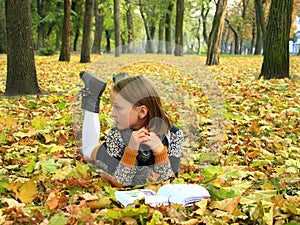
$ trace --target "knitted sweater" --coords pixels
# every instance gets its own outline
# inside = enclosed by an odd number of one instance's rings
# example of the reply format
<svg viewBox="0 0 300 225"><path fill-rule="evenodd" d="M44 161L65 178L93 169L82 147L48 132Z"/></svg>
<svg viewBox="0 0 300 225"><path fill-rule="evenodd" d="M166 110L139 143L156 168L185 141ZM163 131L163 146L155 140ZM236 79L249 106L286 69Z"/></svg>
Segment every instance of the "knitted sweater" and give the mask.
<svg viewBox="0 0 300 225"><path fill-rule="evenodd" d="M110 130L106 141L95 149L96 152L95 165L96 170L104 171L113 177L117 183L119 183L125 186L130 186L143 185L152 178L155 177L155 180L166 180L178 174L183 138L183 134L181 130L174 126L173 126L167 134L161 136L160 138L164 146L164 150L160 154L154 155L147 145L141 145L139 151L130 150L127 146L132 133L132 129L121 130L114 128Z"/></svg>

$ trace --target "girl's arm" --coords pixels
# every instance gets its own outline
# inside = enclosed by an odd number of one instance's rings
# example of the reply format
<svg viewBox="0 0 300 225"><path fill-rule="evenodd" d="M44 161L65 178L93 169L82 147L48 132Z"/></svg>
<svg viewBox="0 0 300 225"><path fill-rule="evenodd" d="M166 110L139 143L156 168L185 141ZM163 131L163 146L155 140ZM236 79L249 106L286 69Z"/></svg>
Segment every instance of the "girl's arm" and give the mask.
<svg viewBox="0 0 300 225"><path fill-rule="evenodd" d="M180 162L181 150L182 152L183 135L182 131L175 127L171 129L169 144L169 149L165 146L163 151L158 154L155 154L155 159L154 172L158 173L161 177L158 179L166 180L172 177L173 176L178 174Z"/></svg>
<svg viewBox="0 0 300 225"><path fill-rule="evenodd" d="M137 152L127 148L124 143L120 131L116 129L112 129L108 134L106 142L96 149L95 150L96 153L92 153L95 155L96 166L110 175L115 178L115 181L125 186L130 186L134 177L136 173L136 168L134 167L136 158Z"/></svg>

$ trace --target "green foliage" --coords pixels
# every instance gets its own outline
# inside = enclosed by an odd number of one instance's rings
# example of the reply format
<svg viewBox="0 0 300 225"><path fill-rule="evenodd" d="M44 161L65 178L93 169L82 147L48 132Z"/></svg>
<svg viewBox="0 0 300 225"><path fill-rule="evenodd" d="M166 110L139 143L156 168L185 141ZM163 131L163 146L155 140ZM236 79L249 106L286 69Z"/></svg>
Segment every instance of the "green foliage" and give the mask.
<svg viewBox="0 0 300 225"><path fill-rule="evenodd" d="M52 45L48 40L44 42L44 47L40 48L39 51L39 55L44 56L50 56L55 54L56 52L54 45Z"/></svg>

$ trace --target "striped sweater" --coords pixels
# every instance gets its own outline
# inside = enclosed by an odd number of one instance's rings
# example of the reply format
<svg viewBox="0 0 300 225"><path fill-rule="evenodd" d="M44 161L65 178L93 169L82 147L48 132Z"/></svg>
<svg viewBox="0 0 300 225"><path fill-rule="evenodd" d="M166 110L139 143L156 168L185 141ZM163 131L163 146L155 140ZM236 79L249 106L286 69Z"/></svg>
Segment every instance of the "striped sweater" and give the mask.
<svg viewBox="0 0 300 225"><path fill-rule="evenodd" d="M159 155L154 155L147 145L141 145L139 151L135 151L128 148L127 146L131 136L132 131L131 129L121 130L114 128L109 131L106 142L96 147L94 151L95 159L95 164L94 166L97 171L103 171L116 181L115 182L120 184L123 186L130 186L143 185L154 180L166 180L178 174L183 138L183 134L181 130L174 126L173 126L168 133L160 137L165 149Z"/></svg>

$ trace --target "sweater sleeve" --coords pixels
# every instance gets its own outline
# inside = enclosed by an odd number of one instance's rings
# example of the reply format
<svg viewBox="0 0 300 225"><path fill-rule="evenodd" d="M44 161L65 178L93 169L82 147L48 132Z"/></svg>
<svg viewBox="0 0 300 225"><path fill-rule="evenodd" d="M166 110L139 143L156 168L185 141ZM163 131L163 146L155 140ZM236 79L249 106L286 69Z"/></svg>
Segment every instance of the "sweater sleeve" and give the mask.
<svg viewBox="0 0 300 225"><path fill-rule="evenodd" d="M130 149L126 147L124 143L120 132L116 129L112 129L108 134L106 142L101 145L95 153L96 157L96 167L104 171L116 179L116 181L120 183L125 186L130 186L134 177L136 173L135 162L138 152Z"/></svg>
<svg viewBox="0 0 300 225"><path fill-rule="evenodd" d="M171 132L170 137L169 146L167 150L166 146L164 150L158 155L155 156L155 160L154 171L160 175L160 179L165 180L169 179L173 176L178 174L180 162L180 158L182 149L183 138L183 134L181 130L177 129L176 132Z"/></svg>

